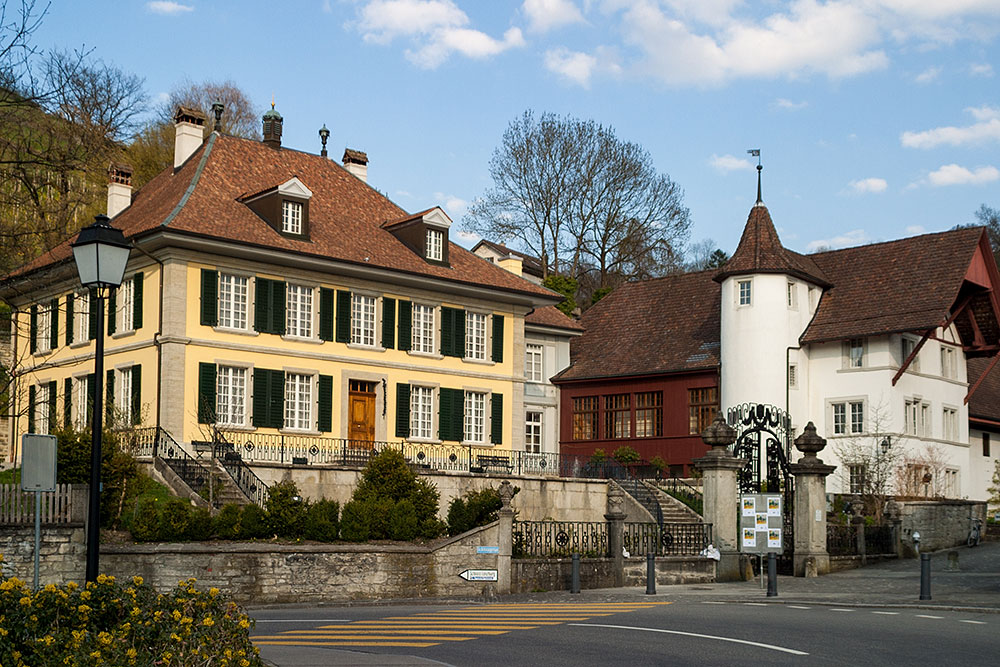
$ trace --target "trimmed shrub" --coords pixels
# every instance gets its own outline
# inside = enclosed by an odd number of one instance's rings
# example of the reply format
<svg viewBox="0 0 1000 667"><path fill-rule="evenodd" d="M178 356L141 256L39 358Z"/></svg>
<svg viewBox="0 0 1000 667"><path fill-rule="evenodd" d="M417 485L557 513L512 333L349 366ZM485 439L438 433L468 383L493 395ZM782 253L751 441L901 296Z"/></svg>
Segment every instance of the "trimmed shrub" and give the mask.
<svg viewBox="0 0 1000 667"><path fill-rule="evenodd" d="M214 521L208 509L203 507L191 507L189 513L189 520L188 529L185 539L192 541L206 541L212 539L214 532Z"/></svg>
<svg viewBox="0 0 1000 667"><path fill-rule="evenodd" d="M366 514L367 510L366 503L352 500L345 504L342 512L340 524L340 534L342 539L351 542L363 542L369 539L370 530Z"/></svg>
<svg viewBox="0 0 1000 667"><path fill-rule="evenodd" d="M234 503L230 503L223 506L214 519L214 531L217 536L223 539L232 540L238 539L240 535L243 510L242 506Z"/></svg>
<svg viewBox="0 0 1000 667"><path fill-rule="evenodd" d="M296 484L290 480L286 480L273 485L268 490L268 496L265 506L269 531L274 535L287 538L302 538L306 520L307 504L301 497Z"/></svg>
<svg viewBox="0 0 1000 667"><path fill-rule="evenodd" d="M159 512L156 500L152 498L147 498L140 502L132 519L129 528L133 538L138 541L154 541L158 539L159 531Z"/></svg>
<svg viewBox="0 0 1000 667"><path fill-rule="evenodd" d="M240 520L239 539L252 539L265 538L269 536L268 529L267 515L263 509L254 504L249 504L243 507Z"/></svg>
<svg viewBox="0 0 1000 667"><path fill-rule="evenodd" d="M453 536L467 531L473 528L490 523L498 518L498 512L502 505L498 491L493 488L488 488L478 491L469 491L461 497L453 499L449 505L447 526L448 534Z"/></svg>
<svg viewBox="0 0 1000 667"><path fill-rule="evenodd" d="M304 529L304 536L308 539L325 542L335 541L339 535L339 515L340 511L339 502L322 499L308 506Z"/></svg>
<svg viewBox="0 0 1000 667"><path fill-rule="evenodd" d="M409 500L404 499L395 504L390 515L388 529L390 539L404 541L410 541L417 537L419 527L416 510L413 503Z"/></svg>
<svg viewBox="0 0 1000 667"><path fill-rule="evenodd" d="M432 483L420 478L409 467L400 451L392 449L384 449L371 459L364 470L360 481L352 496L352 501L370 505L370 514L367 518L369 539L389 539L392 532L388 524L388 519L395 505L401 501L408 500L413 506L419 528L417 533L428 539L439 536L443 525L436 517L440 495ZM346 540L344 524L346 519L342 518L341 533ZM350 534L359 535L352 526Z"/></svg>
<svg viewBox="0 0 1000 667"><path fill-rule="evenodd" d="M160 509L157 535L155 539L159 541L182 541L188 539L188 532L192 517L192 510L190 501L179 498L172 498Z"/></svg>
<svg viewBox="0 0 1000 667"><path fill-rule="evenodd" d="M638 462L641 458L638 452L632 447L626 445L616 448L612 454L612 458L621 465L627 465Z"/></svg>

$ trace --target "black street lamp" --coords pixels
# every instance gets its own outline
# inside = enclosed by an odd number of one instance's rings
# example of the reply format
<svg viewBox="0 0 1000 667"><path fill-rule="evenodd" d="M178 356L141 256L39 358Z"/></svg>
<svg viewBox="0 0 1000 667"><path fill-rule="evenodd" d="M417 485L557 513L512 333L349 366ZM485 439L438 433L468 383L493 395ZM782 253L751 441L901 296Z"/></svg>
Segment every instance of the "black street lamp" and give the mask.
<svg viewBox="0 0 1000 667"><path fill-rule="evenodd" d="M86 581L96 581L99 567L100 497L102 431L103 418L104 335L106 331L104 317L104 298L100 293L101 288L116 288L121 285L131 246L120 230L111 227L109 218L104 215L97 215L93 224L81 230L75 242L71 245L82 286L98 290L98 296L96 300L98 328L95 343L95 365L94 392L92 412L92 442L87 531L87 550Z"/></svg>

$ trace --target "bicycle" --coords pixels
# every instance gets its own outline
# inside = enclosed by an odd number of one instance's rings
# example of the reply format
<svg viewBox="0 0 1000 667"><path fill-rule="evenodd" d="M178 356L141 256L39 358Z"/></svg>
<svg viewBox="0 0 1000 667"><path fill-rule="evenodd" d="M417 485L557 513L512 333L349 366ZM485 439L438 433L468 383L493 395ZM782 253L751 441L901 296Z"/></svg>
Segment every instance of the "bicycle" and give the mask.
<svg viewBox="0 0 1000 667"><path fill-rule="evenodd" d="M971 518L972 525L967 541L967 546L971 548L980 544L982 535L982 528L983 520L976 518Z"/></svg>

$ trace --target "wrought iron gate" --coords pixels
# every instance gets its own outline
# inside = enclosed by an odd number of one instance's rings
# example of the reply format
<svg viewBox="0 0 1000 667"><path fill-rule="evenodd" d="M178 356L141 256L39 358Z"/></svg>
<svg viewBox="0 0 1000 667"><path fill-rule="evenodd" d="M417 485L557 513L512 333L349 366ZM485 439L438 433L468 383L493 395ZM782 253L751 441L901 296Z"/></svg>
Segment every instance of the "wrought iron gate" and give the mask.
<svg viewBox="0 0 1000 667"><path fill-rule="evenodd" d="M733 452L736 457L746 459L747 463L738 474L739 493L773 493L780 490L783 497L783 553L780 565L790 565L794 547L794 482L789 470L791 447L791 420L788 413L773 405L747 403L727 409L727 422L737 431L737 437L733 446Z"/></svg>

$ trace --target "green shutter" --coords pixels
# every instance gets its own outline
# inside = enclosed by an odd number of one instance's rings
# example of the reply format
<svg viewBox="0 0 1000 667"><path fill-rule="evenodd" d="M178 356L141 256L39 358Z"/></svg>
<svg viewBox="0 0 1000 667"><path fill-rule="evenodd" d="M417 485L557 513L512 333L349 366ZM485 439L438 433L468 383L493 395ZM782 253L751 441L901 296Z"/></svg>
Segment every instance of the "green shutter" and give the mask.
<svg viewBox="0 0 1000 667"><path fill-rule="evenodd" d="M321 432L328 432L332 430L333 388L333 380L332 376L320 375L318 379L318 411L317 430Z"/></svg>
<svg viewBox="0 0 1000 667"><path fill-rule="evenodd" d="M382 322L382 347L386 349L391 349L395 347L396 300L388 297L383 297Z"/></svg>
<svg viewBox="0 0 1000 667"><path fill-rule="evenodd" d="M29 331L30 343L29 341L30 351L33 355L37 351L38 313L38 305L32 305L30 311L30 326ZM33 432L30 428L29 432Z"/></svg>
<svg viewBox="0 0 1000 667"><path fill-rule="evenodd" d="M50 300L50 350L56 350L59 346L59 298Z"/></svg>
<svg viewBox="0 0 1000 667"><path fill-rule="evenodd" d="M199 381L197 415L198 422L208 424L215 422L217 384L216 386L217 368L214 363L199 362Z"/></svg>
<svg viewBox="0 0 1000 667"><path fill-rule="evenodd" d="M143 273L139 272L133 276L133 329L137 330L141 328L143 323Z"/></svg>
<svg viewBox="0 0 1000 667"><path fill-rule="evenodd" d="M66 296L66 317L65 340L66 346L71 345L74 341L74 315L75 301L74 294L71 293Z"/></svg>
<svg viewBox="0 0 1000 667"><path fill-rule="evenodd" d="M398 350L409 351L412 346L412 305L410 301L404 301L400 300L398 303Z"/></svg>
<svg viewBox="0 0 1000 667"><path fill-rule="evenodd" d="M493 393L491 399L491 442L498 445L502 444L503 422L503 395L498 393Z"/></svg>
<svg viewBox="0 0 1000 667"><path fill-rule="evenodd" d="M97 317L98 305L98 299L99 297L96 289L91 289L89 292L88 323L88 340L95 340L98 334L98 321Z"/></svg>
<svg viewBox="0 0 1000 667"><path fill-rule="evenodd" d="M50 381L48 384L48 432L51 433L57 428L57 400L58 390L56 381Z"/></svg>
<svg viewBox="0 0 1000 667"><path fill-rule="evenodd" d="M465 357L465 310L441 307L441 354L446 356Z"/></svg>
<svg viewBox="0 0 1000 667"><path fill-rule="evenodd" d="M285 376L283 371L279 370L270 371L268 404L269 422L269 427L281 429L284 425L284 388Z"/></svg>
<svg viewBox="0 0 1000 667"><path fill-rule="evenodd" d="M350 342L351 309L351 292L337 289L336 331L335 336L336 341L346 343Z"/></svg>
<svg viewBox="0 0 1000 667"><path fill-rule="evenodd" d="M464 435L464 391L457 389L440 388L439 393L439 436L441 440L462 442Z"/></svg>
<svg viewBox="0 0 1000 667"><path fill-rule="evenodd" d="M286 330L286 284L282 281L272 281L271 321L270 328L271 333L279 335L284 335Z"/></svg>
<svg viewBox="0 0 1000 667"><path fill-rule="evenodd" d="M319 335L321 340L326 341L334 341L334 290L327 288L320 288L319 316Z"/></svg>
<svg viewBox="0 0 1000 667"><path fill-rule="evenodd" d="M116 315L117 307L116 303L117 297L117 293L116 289L110 289L108 297L107 326L107 335L113 335L116 331Z"/></svg>
<svg viewBox="0 0 1000 667"><path fill-rule="evenodd" d="M497 314L493 314L492 360L497 363L503 363L504 336L504 316Z"/></svg>
<svg viewBox="0 0 1000 667"><path fill-rule="evenodd" d="M138 425L141 421L141 366L137 364L131 367L131 376L130 419L131 424Z"/></svg>
<svg viewBox="0 0 1000 667"><path fill-rule="evenodd" d="M36 386L31 384L28 391L28 432L34 434L35 432L35 420Z"/></svg>
<svg viewBox="0 0 1000 667"><path fill-rule="evenodd" d="M253 373L253 409L252 424L256 427L268 427L268 400L270 373L267 369L259 368L255 367ZM215 406L214 395L213 389L212 410Z"/></svg>
<svg viewBox="0 0 1000 667"><path fill-rule="evenodd" d="M218 283L218 272L210 269L201 269L201 311L200 324L207 326L216 326L218 323L218 297L217 293Z"/></svg>
<svg viewBox="0 0 1000 667"><path fill-rule="evenodd" d="M270 314L272 286L273 281L259 277L255 279L255 308L254 327L257 332L262 333L270 333L270 327L271 313Z"/></svg>
<svg viewBox="0 0 1000 667"><path fill-rule="evenodd" d="M64 379L64 402L63 419L64 427L68 428L72 426L72 398L73 380L70 376Z"/></svg>
<svg viewBox="0 0 1000 667"><path fill-rule="evenodd" d="M406 438L410 436L410 384L397 383L396 410L396 437Z"/></svg>
<svg viewBox="0 0 1000 667"><path fill-rule="evenodd" d="M113 425L115 392L114 381L114 370L107 370L106 377L105 418L107 422L107 426Z"/></svg>
<svg viewBox="0 0 1000 667"><path fill-rule="evenodd" d="M86 376L87 390L86 418L89 425L92 422L95 399L96 382L94 373L91 373Z"/></svg>

